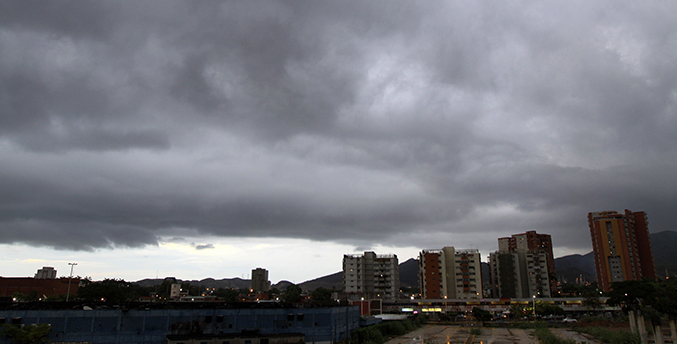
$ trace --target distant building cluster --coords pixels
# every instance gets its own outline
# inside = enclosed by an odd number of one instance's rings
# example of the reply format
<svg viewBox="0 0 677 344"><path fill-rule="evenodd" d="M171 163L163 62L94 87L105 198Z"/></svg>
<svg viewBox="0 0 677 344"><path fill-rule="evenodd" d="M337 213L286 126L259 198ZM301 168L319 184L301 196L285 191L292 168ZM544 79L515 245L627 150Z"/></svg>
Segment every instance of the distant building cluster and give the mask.
<svg viewBox="0 0 677 344"><path fill-rule="evenodd" d="M438 249L426 249L421 251L418 258L419 297L425 299L478 299L487 297L496 298L550 298L558 295L558 284L551 235L529 231L498 239L498 250L488 255L488 287L484 287L480 252L475 249L459 249L449 246ZM647 213L625 210L625 212L608 211L589 213L588 218L591 234L598 281L601 290L608 291L612 282L657 278L648 227ZM343 255L343 291L349 299L396 299L404 296L399 293L399 267L396 255L378 255L373 252L366 252L362 255Z"/></svg>
<svg viewBox="0 0 677 344"><path fill-rule="evenodd" d="M419 295L402 295L398 257L393 254L381 255L371 251L343 257L343 295L318 288L310 296L297 286L287 285L284 302L270 300L271 286L267 269L257 268L252 270L249 290L231 289L232 294L213 295L214 287L201 295L190 295L192 286L186 289L173 277L164 278L160 300L157 288L151 295L140 298L133 308L110 309L108 305L95 310L88 305L62 305L63 309L41 309L29 303L22 309L12 302L5 302L6 308L0 310L0 318L21 326L47 320L53 329L48 339L61 342L227 343L234 344L262 343L279 344L348 342L352 331L360 327L360 315L381 315L394 312L405 313L467 313L478 307L497 314L508 312L512 306L532 303L535 310L537 297L568 312L588 311L583 298L552 299L558 292L551 236L533 231L498 238L498 250L488 255L488 284L484 285L480 252L476 249L459 249L452 246L421 250L418 259ZM588 213L588 220L600 290L608 291L613 282L657 278L649 234L647 213L626 211L607 211ZM57 278L57 271L52 267L43 267L32 277L0 278L0 298L8 299L13 295L30 293L35 300L77 293L81 279L72 277ZM607 311L621 311L617 308L604 306ZM200 302L199 307L191 307L188 302ZM369 317L365 322L377 320Z"/></svg>
<svg viewBox="0 0 677 344"><path fill-rule="evenodd" d="M343 255L342 295L335 290L331 298L357 301L368 300L391 300L407 298L471 300L485 298L549 298L559 295L551 235L528 231L498 239L498 251L489 253L484 278L488 277L488 281L483 281L483 269L479 249L459 249L452 246L421 250L418 257L418 295L409 294L403 295L400 289L400 277L398 256L393 254L384 255L369 251L362 254ZM609 211L591 212L588 217L598 283L601 290L608 291L613 282L657 278L648 226L649 222L646 212L625 210L624 212ZM38 298L70 294L77 295L80 284L80 278L56 278L57 272L54 268L46 266L38 270L34 277L0 277L0 297L11 298L15 293L26 294L31 293ZM238 299L255 301L268 300L271 287L268 270L259 267L252 270L249 294ZM175 280L167 288L167 297L171 300L217 299L208 288L205 294L191 296ZM309 294L303 291L301 298L308 298Z"/></svg>

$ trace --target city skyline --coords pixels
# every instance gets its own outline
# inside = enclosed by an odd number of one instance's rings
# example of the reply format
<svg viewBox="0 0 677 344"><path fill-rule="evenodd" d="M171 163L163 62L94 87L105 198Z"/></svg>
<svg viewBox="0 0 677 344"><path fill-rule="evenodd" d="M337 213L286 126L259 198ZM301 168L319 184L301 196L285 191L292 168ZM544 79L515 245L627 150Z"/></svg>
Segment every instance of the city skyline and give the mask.
<svg viewBox="0 0 677 344"><path fill-rule="evenodd" d="M397 255L403 262L422 251L446 245L483 252L482 260L496 248L496 238L532 231L551 234L555 257L592 251L586 214L591 211L638 209L650 215L652 232L675 230L671 214L677 206L677 69L672 58L677 50L677 2L622 3L606 0L587 2L370 2L167 2L0 2L0 263L2 276L32 275L41 266L53 266L64 276L73 262L75 275L132 279L174 276L192 279L248 276L256 266L270 270L269 280L299 282L340 271L342 255L369 251Z"/></svg>

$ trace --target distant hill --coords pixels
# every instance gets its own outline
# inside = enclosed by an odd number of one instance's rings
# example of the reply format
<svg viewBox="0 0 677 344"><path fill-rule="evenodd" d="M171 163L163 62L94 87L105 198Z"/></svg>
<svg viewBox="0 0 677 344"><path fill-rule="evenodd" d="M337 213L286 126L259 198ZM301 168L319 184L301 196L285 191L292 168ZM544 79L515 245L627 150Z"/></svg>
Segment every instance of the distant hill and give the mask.
<svg viewBox="0 0 677 344"><path fill-rule="evenodd" d="M666 278L666 268L671 278L677 277L677 256L674 251L677 244L677 232L671 231L663 231L665 232L653 233L650 235L653 249L654 257L657 273L660 278Z"/></svg>
<svg viewBox="0 0 677 344"><path fill-rule="evenodd" d="M300 287L305 290L314 290L317 288L321 287L332 290L341 290L342 288L343 272L341 271L335 273L304 282L299 284Z"/></svg>
<svg viewBox="0 0 677 344"><path fill-rule="evenodd" d="M562 281L565 281L569 283L575 283L576 279L581 277L586 281L591 282L597 280L596 272L594 262L594 257L592 252L584 255L577 254L560 257L555 259L555 269L557 277Z"/></svg>
<svg viewBox="0 0 677 344"><path fill-rule="evenodd" d="M250 280L247 280L239 278L235 278L216 280L212 278L208 278L201 280L183 280L177 279L178 282L183 282L206 287L207 288L227 288L248 289L250 286ZM146 287L157 285L162 283L164 279L144 279L133 283Z"/></svg>
<svg viewBox="0 0 677 344"><path fill-rule="evenodd" d="M410 259L399 265L400 282L400 286L410 288L418 288L419 283L418 280L419 269L418 264L418 260L411 258Z"/></svg>

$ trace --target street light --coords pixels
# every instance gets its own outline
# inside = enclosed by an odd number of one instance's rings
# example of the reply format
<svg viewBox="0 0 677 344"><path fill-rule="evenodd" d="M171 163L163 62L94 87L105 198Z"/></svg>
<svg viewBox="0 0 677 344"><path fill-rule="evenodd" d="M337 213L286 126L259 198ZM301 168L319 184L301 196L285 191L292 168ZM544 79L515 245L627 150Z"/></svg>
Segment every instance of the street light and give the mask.
<svg viewBox="0 0 677 344"><path fill-rule="evenodd" d="M76 264L77 266L77 263L69 263L67 264L71 266L71 269L69 279L68 289L66 298L66 302L70 301L69 300L71 286L71 282L73 274L73 269Z"/></svg>
<svg viewBox="0 0 677 344"><path fill-rule="evenodd" d="M535 321L535 314L536 316L535 307L535 301L536 295L534 295L532 296L533 304L532 302L533 312L533 317Z"/></svg>

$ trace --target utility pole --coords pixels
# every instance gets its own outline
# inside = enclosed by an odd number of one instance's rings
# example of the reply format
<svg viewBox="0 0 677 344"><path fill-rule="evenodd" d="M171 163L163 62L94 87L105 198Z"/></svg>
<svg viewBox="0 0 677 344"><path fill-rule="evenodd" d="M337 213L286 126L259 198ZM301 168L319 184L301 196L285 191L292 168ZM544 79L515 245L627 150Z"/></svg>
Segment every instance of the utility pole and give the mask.
<svg viewBox="0 0 677 344"><path fill-rule="evenodd" d="M71 266L71 269L69 279L68 289L66 298L66 302L70 301L69 300L71 286L71 282L73 274L73 269L76 264L77 266L77 263L69 263L67 264Z"/></svg>

